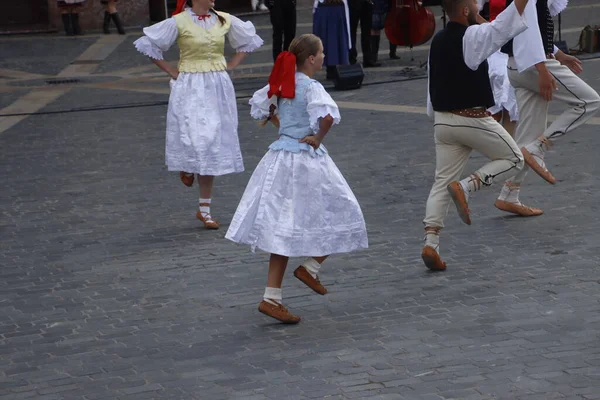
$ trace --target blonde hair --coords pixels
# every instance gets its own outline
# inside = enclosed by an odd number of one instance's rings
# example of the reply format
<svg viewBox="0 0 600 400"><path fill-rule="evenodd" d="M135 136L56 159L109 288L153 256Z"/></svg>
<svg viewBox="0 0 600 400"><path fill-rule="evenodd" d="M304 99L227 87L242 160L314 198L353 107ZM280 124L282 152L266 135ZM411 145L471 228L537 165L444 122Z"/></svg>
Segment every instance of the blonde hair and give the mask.
<svg viewBox="0 0 600 400"><path fill-rule="evenodd" d="M321 41L319 37L313 34L303 34L293 40L290 45L288 51L292 53L296 58L296 65L300 66L311 56L316 56L320 50L322 45Z"/></svg>

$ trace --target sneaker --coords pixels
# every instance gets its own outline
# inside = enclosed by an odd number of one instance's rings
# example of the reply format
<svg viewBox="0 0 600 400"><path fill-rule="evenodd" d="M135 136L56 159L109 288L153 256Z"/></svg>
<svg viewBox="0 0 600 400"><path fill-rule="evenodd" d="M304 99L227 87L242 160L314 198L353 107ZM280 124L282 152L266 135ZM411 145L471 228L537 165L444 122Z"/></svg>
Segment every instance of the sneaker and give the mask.
<svg viewBox="0 0 600 400"><path fill-rule="evenodd" d="M273 300L270 300L276 303L276 306L264 300L259 304L258 310L262 313L273 318L278 320L283 323L288 324L296 324L300 322L301 318L298 316L292 314L281 304Z"/></svg>

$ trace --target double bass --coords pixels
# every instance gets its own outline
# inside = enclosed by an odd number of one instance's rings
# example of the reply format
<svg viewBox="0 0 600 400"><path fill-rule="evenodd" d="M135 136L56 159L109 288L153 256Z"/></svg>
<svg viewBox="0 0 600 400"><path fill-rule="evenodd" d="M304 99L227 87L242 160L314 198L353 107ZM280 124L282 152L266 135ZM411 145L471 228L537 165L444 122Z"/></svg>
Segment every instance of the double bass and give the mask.
<svg viewBox="0 0 600 400"><path fill-rule="evenodd" d="M389 41L395 45L412 47L426 43L433 35L435 31L435 18L433 12L424 6L417 0L390 0L390 10L387 15L384 23L385 33Z"/></svg>

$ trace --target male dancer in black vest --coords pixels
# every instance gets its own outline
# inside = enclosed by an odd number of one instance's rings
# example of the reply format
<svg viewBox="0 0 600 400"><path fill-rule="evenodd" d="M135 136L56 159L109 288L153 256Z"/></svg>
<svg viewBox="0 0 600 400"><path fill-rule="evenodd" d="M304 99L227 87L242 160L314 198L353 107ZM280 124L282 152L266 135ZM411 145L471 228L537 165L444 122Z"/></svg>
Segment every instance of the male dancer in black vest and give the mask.
<svg viewBox="0 0 600 400"><path fill-rule="evenodd" d="M503 11L493 22L489 23L479 16L477 0L443 0L443 6L449 17L448 25L435 36L430 46L429 61L429 89L428 114L435 117L434 127L436 150L436 165L435 180L427 202L425 220L425 245L422 251L422 258L428 268L435 271L444 270L446 266L439 254L439 234L452 199L461 218L467 224L471 224L468 202L469 195L482 187L491 185L494 180L514 176L524 165L522 153L510 135L486 110L495 104L488 74L487 58L512 38L525 30L528 26L522 14L528 0L517 0ZM473 148L492 160L465 179L458 181Z"/></svg>
<svg viewBox="0 0 600 400"><path fill-rule="evenodd" d="M525 206L519 200L520 187L530 167L547 182L554 184L556 180L546 167L544 160L546 151L554 140L579 127L600 110L600 95L576 75L582 71L581 62L575 57L565 54L553 45L554 28L552 16L563 10L556 9L552 12L548 0L537 0L536 4L529 4L526 8L524 14L528 22L533 21L527 30L517 36L502 47L502 52L509 54L508 67L508 75L511 85L515 88L517 104L519 111L519 121L515 135L516 141L523 154L526 165L515 177L505 182L495 206L501 210L524 216L533 216L543 214L542 210ZM559 100L571 106L562 114L547 128L547 114L549 102L553 99Z"/></svg>

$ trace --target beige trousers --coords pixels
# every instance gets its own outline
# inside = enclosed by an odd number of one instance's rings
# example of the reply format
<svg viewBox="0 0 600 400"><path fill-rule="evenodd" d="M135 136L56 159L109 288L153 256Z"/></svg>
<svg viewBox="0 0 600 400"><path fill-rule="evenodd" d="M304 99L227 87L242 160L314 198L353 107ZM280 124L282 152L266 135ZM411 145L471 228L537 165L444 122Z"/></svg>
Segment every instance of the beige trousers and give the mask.
<svg viewBox="0 0 600 400"><path fill-rule="evenodd" d="M514 59L510 56L507 67L510 83L515 89L519 114L519 120L515 135L515 139L520 149L529 145L528 150L534 150L530 148L541 135L553 140L579 127L596 114L600 108L600 98L599 94L565 66L561 65L557 60L551 59L545 62L549 71L555 78L558 89L553 92L553 100L558 100L570 106L548 128L547 123L547 115L549 103L539 94L539 87L538 83L539 75L535 68L531 68L519 74ZM512 181L520 184L524 179L528 169L527 165Z"/></svg>
<svg viewBox="0 0 600 400"><path fill-rule="evenodd" d="M446 216L452 200L447 190L447 185L459 179L468 161L471 151L475 150L493 160L474 172L486 186L491 185L493 181L513 176L523 167L524 163L522 154L512 137L500 124L491 117L479 118L464 117L445 112L436 112L434 126L436 153L436 165L435 180L427 201L426 214L424 221L425 226L444 227L443 221Z"/></svg>

